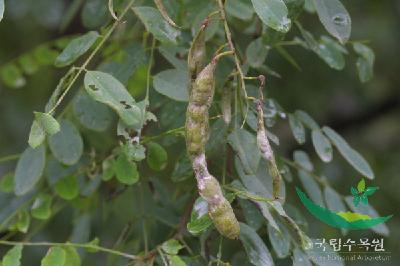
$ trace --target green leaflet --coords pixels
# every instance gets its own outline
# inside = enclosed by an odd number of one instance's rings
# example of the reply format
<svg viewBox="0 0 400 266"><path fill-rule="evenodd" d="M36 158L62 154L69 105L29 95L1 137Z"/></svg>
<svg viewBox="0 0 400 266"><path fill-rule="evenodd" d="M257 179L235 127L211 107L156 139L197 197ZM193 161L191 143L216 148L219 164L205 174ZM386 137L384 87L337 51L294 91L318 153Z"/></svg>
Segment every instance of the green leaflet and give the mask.
<svg viewBox="0 0 400 266"><path fill-rule="evenodd" d="M243 129L237 129L231 133L228 137L228 142L232 147L240 159L242 163L245 172L249 174L257 172L258 166L261 156L257 145L255 136Z"/></svg>
<svg viewBox="0 0 400 266"><path fill-rule="evenodd" d="M353 48L355 52L359 55L359 57L356 64L358 72L358 75L361 81L362 82L366 82L372 79L373 77L373 70L375 58L375 54L374 54L373 50L366 45L358 42L354 42L356 43L353 43Z"/></svg>
<svg viewBox="0 0 400 266"><path fill-rule="evenodd" d="M35 117L35 118L40 126L41 126L46 133L50 135L53 135L59 132L60 130L60 125L56 119L51 115L47 113L35 112L34 111Z"/></svg>
<svg viewBox="0 0 400 266"><path fill-rule="evenodd" d="M95 101L91 98L89 96L86 92L80 92L74 99L73 108L74 106L74 112L81 124L87 128L92 130L101 132L106 130L110 125L112 121L112 115L110 109L106 105L99 103Z"/></svg>
<svg viewBox="0 0 400 266"><path fill-rule="evenodd" d="M358 152L351 148L347 142L337 133L332 129L328 127L323 127L323 132L328 136L331 141L339 151L344 158L358 171L362 174L370 179L374 179L374 174L371 168L368 163Z"/></svg>
<svg viewBox="0 0 400 266"><path fill-rule="evenodd" d="M80 133L73 123L67 120L61 120L61 130L56 134L50 137L48 141L50 149L55 158L60 162L66 165L73 165L77 163L81 157L83 153L83 141Z"/></svg>
<svg viewBox="0 0 400 266"><path fill-rule="evenodd" d="M31 127L29 136L28 141L29 146L34 149L41 145L44 141L46 136L46 134L42 127L36 120L34 120Z"/></svg>
<svg viewBox="0 0 400 266"><path fill-rule="evenodd" d="M32 190L39 181L42 176L45 165L46 159L46 153L45 148L43 145L33 149L28 147L23 153L18 161L15 172L15 183L14 190L15 194L19 196L23 195Z"/></svg>
<svg viewBox="0 0 400 266"><path fill-rule="evenodd" d="M2 260L2 266L19 266L21 265L20 262L22 254L23 246L21 245L16 245L8 251L5 255Z"/></svg>
<svg viewBox="0 0 400 266"><path fill-rule="evenodd" d="M41 266L64 266L64 265L66 258L66 254L65 250L60 247L51 247L48 251L46 255L42 260L41 262Z"/></svg>
<svg viewBox="0 0 400 266"><path fill-rule="evenodd" d="M4 1L5 0L0 0L0 22L3 18L5 8Z"/></svg>
<svg viewBox="0 0 400 266"><path fill-rule="evenodd" d="M174 100L186 102L189 98L189 93L188 88L189 80L187 70L171 69L170 70L166 70L159 73L154 76L154 89L161 94L166 96Z"/></svg>
<svg viewBox="0 0 400 266"><path fill-rule="evenodd" d="M318 15L321 22L329 33L336 38L342 43L346 43L349 38L351 33L351 19L349 14L343 5L339 0L313 0L314 5Z"/></svg>
<svg viewBox="0 0 400 266"><path fill-rule="evenodd" d="M134 7L134 11L145 26L147 31L151 32L155 38L162 42L169 42L176 43L176 38L180 35L180 31L175 28L168 23L162 16L160 12L156 9L151 7L147 7L143 6L144 7Z"/></svg>
<svg viewBox="0 0 400 266"><path fill-rule="evenodd" d="M264 24L265 24L269 27L273 28L275 30L285 33L289 31L291 25L291 21L288 17L288 10L283 0L251 0L255 11Z"/></svg>
<svg viewBox="0 0 400 266"><path fill-rule="evenodd" d="M265 244L258 234L252 228L245 224L241 223L240 226L240 234L239 238L243 245L249 259L252 264L257 265L269 266L274 265L271 255Z"/></svg>
<svg viewBox="0 0 400 266"><path fill-rule="evenodd" d="M115 162L113 166L116 177L118 181L124 184L128 185L132 185L136 183L139 179L139 172L138 172L136 164L133 162L129 161L125 154L120 154Z"/></svg>
<svg viewBox="0 0 400 266"><path fill-rule="evenodd" d="M36 198L31 207L31 213L34 218L41 220L46 220L50 218L51 214L52 197L48 194L42 193Z"/></svg>
<svg viewBox="0 0 400 266"><path fill-rule="evenodd" d="M294 115L292 114L290 114L288 115L289 119L289 124L294 137L299 144L304 144L306 139L305 130L304 126L303 125L299 119Z"/></svg>
<svg viewBox="0 0 400 266"><path fill-rule="evenodd" d="M147 155L146 159L148 164L152 170L157 171L161 171L167 166L168 160L168 155L165 149L160 145L154 142L152 142L147 144Z"/></svg>
<svg viewBox="0 0 400 266"><path fill-rule="evenodd" d="M325 162L330 162L332 159L333 155L333 151L331 143L328 138L324 135L322 131L318 129L319 130L312 130L312 141L315 149L318 155L324 163Z"/></svg>
<svg viewBox="0 0 400 266"><path fill-rule="evenodd" d="M56 59L54 64L58 67L63 67L71 64L90 49L100 35L98 33L94 31L91 31L79 37L72 40Z"/></svg>

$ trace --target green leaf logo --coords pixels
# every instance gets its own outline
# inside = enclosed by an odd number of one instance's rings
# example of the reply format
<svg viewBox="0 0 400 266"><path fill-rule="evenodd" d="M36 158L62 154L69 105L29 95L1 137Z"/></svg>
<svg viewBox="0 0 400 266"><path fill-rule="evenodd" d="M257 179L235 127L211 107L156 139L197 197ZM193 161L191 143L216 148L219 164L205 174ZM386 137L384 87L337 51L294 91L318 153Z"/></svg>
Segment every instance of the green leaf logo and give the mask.
<svg viewBox="0 0 400 266"><path fill-rule="evenodd" d="M379 188L377 187L366 187L366 184L364 179L362 179L357 185L357 189L353 187L351 187L351 193L353 196L353 202L355 206L359 206L358 205L360 202L366 205L368 205L368 196L370 196L374 194Z"/></svg>
<svg viewBox="0 0 400 266"><path fill-rule="evenodd" d="M363 179L358 183L357 188L358 192L360 193L364 192L365 188L365 180Z"/></svg>

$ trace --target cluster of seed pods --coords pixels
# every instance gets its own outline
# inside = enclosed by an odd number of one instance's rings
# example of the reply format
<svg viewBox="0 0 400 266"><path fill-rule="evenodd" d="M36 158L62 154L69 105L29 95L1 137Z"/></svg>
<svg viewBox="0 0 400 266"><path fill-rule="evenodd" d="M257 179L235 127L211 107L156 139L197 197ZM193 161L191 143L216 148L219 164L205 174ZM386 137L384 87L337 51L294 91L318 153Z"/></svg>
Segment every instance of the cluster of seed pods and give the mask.
<svg viewBox="0 0 400 266"><path fill-rule="evenodd" d="M218 57L214 57L209 64L204 67L205 56L206 56L205 50L204 31L208 23L204 22L194 40L188 56L188 65L191 79L189 103L187 108L186 117L186 144L188 154L192 162L192 167L196 178L200 196L208 203L208 208L209 214L215 226L220 233L228 238L235 239L239 237L240 227L232 208L228 200L224 197L218 180L208 172L205 151L205 147L209 137L209 109L213 100L215 85L215 80L214 73L217 65Z"/></svg>

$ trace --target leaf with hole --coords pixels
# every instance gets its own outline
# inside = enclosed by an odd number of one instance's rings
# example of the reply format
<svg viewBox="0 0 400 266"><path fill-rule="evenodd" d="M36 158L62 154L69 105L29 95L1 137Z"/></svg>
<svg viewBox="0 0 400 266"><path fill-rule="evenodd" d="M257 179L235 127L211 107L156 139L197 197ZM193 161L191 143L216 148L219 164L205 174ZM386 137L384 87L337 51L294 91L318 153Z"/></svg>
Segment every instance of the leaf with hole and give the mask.
<svg viewBox="0 0 400 266"><path fill-rule="evenodd" d="M269 27L273 28L273 29L284 33L288 32L291 26L291 21L288 17L288 10L283 0L251 0L255 11L263 23Z"/></svg>
<svg viewBox="0 0 400 266"><path fill-rule="evenodd" d="M339 0L314 0L314 5L320 20L323 25L328 32L342 43L347 42L350 36L351 32L351 19L349 13L343 5Z"/></svg>
<svg viewBox="0 0 400 266"><path fill-rule="evenodd" d="M97 71L87 71L85 76L84 81L85 88L90 97L96 101L103 103L107 105L115 111L116 111L125 124L129 126L140 124L142 115L142 111L136 104L133 98L128 92L122 83L109 74Z"/></svg>

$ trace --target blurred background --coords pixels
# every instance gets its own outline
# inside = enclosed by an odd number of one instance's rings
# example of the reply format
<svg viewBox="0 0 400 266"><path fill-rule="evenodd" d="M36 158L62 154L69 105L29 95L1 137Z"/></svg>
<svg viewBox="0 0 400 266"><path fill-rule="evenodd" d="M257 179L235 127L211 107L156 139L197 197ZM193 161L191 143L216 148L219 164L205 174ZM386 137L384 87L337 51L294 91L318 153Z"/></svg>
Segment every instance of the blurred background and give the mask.
<svg viewBox="0 0 400 266"><path fill-rule="evenodd" d="M302 70L298 70L272 51L268 58L268 65L281 74L282 79L270 77L269 96L278 100L284 109L291 112L297 109L305 110L310 114L322 125L327 125L338 131L357 150L366 158L374 170L376 179L367 183L381 188L371 199L372 204L381 215L395 214L387 224L390 230L389 236L384 238L386 250L392 252L392 260L384 265L400 265L400 215L400 90L400 0L344 0L343 3L347 8L352 18L352 40L366 40L375 52L376 58L374 79L364 84L359 81L357 74L354 55L346 56L346 68L342 71L332 70L314 54L298 47L289 47L288 50L301 66ZM86 32L78 16L71 21L64 21L64 12L71 1L63 0L6 0L6 12L3 20L0 24L0 66L41 44L64 36ZM34 110L42 110L64 71L50 66L40 68L34 75L26 77L26 85L20 89L10 89L0 82L0 157L20 153L25 148ZM348 195L350 186L355 186L361 177L335 153L334 162L324 165L315 155L313 159L319 172L324 174L341 194ZM297 147L287 125L278 125L273 132L280 137L282 152L289 156ZM316 238L340 237L340 232L322 224L307 215L311 230L310 235ZM326 34L316 15L304 13L301 17L304 26L316 36ZM370 231L350 232L349 237L381 237ZM14 168L14 162L0 163L0 176ZM353 262L346 265L369 265L364 262ZM310 142L304 149L313 150Z"/></svg>

